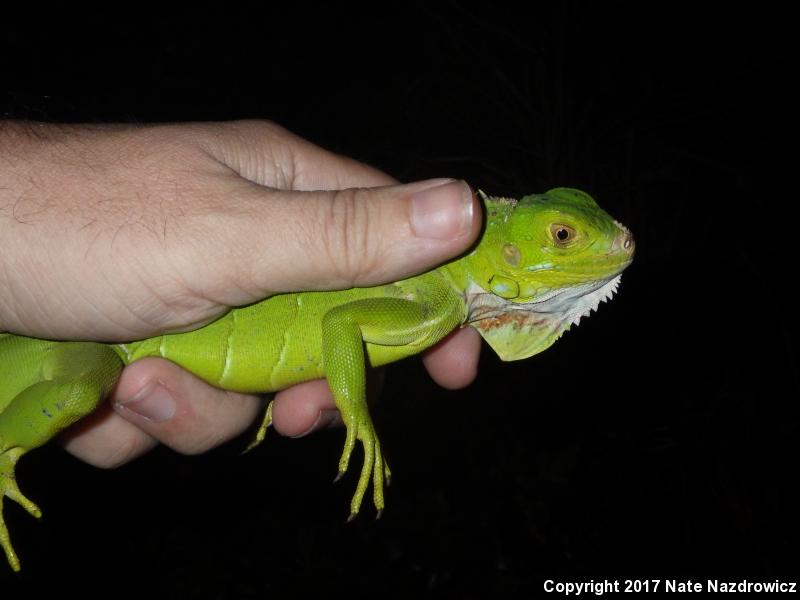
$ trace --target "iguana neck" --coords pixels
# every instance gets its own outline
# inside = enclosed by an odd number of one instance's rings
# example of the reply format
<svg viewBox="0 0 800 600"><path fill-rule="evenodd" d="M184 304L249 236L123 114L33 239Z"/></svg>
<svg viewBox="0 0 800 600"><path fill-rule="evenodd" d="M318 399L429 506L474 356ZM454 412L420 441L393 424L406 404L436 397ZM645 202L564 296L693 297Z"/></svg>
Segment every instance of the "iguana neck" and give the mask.
<svg viewBox="0 0 800 600"><path fill-rule="evenodd" d="M513 271L508 262L509 256L503 257L504 242L501 228L511 216L517 201L512 199L484 197L486 216L485 229L478 244L467 254L442 266L438 270L450 283L456 291L465 295L474 291L476 286L484 291L493 291L501 297L519 296L518 284L515 280ZM514 251L506 249L506 254Z"/></svg>

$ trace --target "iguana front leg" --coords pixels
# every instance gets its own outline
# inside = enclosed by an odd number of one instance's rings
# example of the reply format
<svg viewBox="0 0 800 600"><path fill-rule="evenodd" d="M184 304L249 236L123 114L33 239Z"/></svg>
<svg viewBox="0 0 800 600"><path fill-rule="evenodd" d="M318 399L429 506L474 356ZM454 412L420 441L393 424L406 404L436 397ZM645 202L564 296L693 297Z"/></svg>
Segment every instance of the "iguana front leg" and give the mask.
<svg viewBox="0 0 800 600"><path fill-rule="evenodd" d="M42 445L62 430L92 411L117 381L122 368L122 361L111 348L102 344L81 342L71 343L49 343L28 338L5 339L5 343L15 344L7 354L7 358L16 358L13 372L4 372L6 390L14 390L12 399L0 399L0 405L6 405L0 414L0 543L12 568L16 571L21 569L2 515L2 500L6 496L22 505L32 516L41 517L41 510L20 492L15 479L15 466L20 457L28 451Z"/></svg>
<svg viewBox="0 0 800 600"><path fill-rule="evenodd" d="M390 471L382 455L380 443L369 414L366 399L366 366L365 345L395 347L406 346L408 355L414 354L438 341L458 324L457 304L450 306L429 306L418 302L396 298L369 298L354 301L334 308L327 312L322 321L322 360L328 383L347 430L344 448L339 464L337 480L347 471L351 455L357 441L361 441L364 451L364 462L351 506L350 520L358 514L365 492L372 478L374 502L379 517L384 507L384 482L388 482Z"/></svg>

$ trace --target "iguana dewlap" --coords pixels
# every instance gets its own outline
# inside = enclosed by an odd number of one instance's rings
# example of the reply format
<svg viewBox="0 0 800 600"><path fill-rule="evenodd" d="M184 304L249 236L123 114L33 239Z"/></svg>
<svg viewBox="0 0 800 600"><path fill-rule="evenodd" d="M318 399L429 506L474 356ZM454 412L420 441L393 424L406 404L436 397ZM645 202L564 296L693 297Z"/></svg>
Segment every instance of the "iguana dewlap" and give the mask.
<svg viewBox="0 0 800 600"><path fill-rule="evenodd" d="M474 250L459 259L421 275L385 285L339 291L290 293L274 296L252 305L235 309L200 330L114 345L90 342L52 341L0 333L0 542L13 569L20 569L2 515L2 500L7 496L38 517L41 511L19 491L14 476L15 464L23 454L47 442L57 433L94 410L113 387L124 366L142 357L155 356L170 359L213 385L240 392L270 392L310 379L326 378L346 427L346 439L339 465L340 474L345 472L357 440L364 446L364 461L350 510L355 517L371 480L377 511L384 509L384 481L390 476L367 407L365 393L366 365L383 365L426 350L459 326L473 325L504 361L526 358L549 347L561 334L615 292L623 270L633 261L634 245L631 233L596 205L591 197L577 189L557 188L544 194L527 196L519 200L485 197L486 229ZM271 405L254 443L261 441L271 420Z"/></svg>

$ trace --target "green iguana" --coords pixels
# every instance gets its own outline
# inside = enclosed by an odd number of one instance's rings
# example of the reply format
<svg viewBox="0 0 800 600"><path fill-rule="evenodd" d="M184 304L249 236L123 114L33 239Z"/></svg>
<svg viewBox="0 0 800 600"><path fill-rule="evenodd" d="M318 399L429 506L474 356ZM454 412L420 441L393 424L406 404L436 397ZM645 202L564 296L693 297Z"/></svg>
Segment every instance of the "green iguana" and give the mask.
<svg viewBox="0 0 800 600"><path fill-rule="evenodd" d="M309 379L326 378L346 427L346 439L339 465L340 476L345 472L357 440L363 445L364 461L350 509L350 519L357 514L371 479L375 506L380 513L384 506L383 486L390 474L369 414L365 396L365 365L383 365L420 352L442 340L453 328L474 326L503 360L518 360L540 352L616 291L622 272L632 261L635 246L630 231L599 208L590 196L576 189L560 188L518 200L483 197L486 211L485 231L473 251L430 272L386 285L337 291L280 294L251 305L234 309L202 329L119 344L41 340L0 332L0 542L13 569L21 568L2 516L2 500L6 495L38 518L41 510L20 492L13 473L18 459L95 409L113 387L125 365L144 357L154 356L168 358L213 385L229 390L254 393L276 391ZM261 442L271 421L271 403L253 444Z"/></svg>

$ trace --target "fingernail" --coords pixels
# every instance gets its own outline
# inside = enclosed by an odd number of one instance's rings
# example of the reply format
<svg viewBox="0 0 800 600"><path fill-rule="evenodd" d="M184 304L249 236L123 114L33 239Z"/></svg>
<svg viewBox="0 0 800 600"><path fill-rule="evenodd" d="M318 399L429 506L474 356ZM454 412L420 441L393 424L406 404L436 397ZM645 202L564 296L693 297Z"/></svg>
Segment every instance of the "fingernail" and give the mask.
<svg viewBox="0 0 800 600"><path fill-rule="evenodd" d="M116 405L132 412L152 422L163 422L168 420L174 416L176 409L176 404L172 396L164 386L152 381L128 400L119 402Z"/></svg>
<svg viewBox="0 0 800 600"><path fill-rule="evenodd" d="M473 195L471 189L464 181L449 180L432 180L432 185L414 193L411 197L410 221L412 229L418 237L448 240L457 238L470 230L472 226L473 212Z"/></svg>
<svg viewBox="0 0 800 600"><path fill-rule="evenodd" d="M317 418L312 426L304 432L291 437L295 439L303 437L317 430L328 426L332 424L338 416L339 414L338 410L328 409L320 411Z"/></svg>

